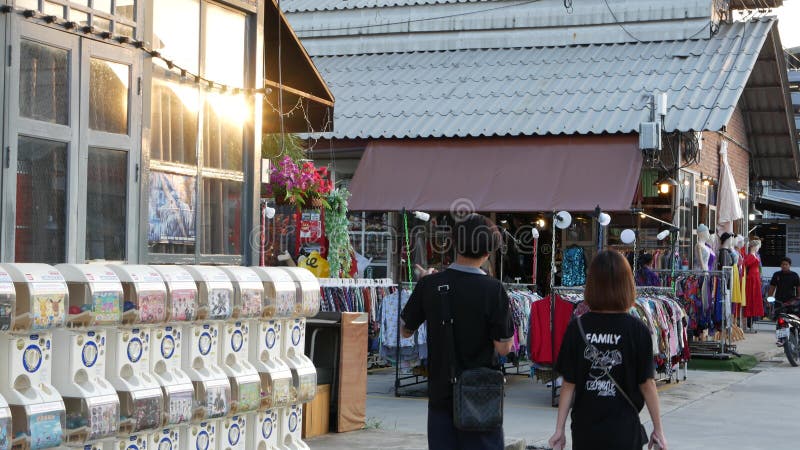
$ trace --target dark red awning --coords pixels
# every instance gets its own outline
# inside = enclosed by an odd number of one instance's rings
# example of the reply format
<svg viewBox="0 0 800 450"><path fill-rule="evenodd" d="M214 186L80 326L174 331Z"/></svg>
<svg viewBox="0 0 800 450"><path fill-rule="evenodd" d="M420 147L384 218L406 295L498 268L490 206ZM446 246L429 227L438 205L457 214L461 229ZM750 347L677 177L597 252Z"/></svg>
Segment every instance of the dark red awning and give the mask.
<svg viewBox="0 0 800 450"><path fill-rule="evenodd" d="M636 135L608 136L560 136L505 138L374 141L368 144L350 186L352 197L349 206L353 211L423 210L430 211L449 211L459 208L469 208L482 212L524 212L561 210L588 211L599 205L606 211L629 210L639 180L642 158Z"/></svg>

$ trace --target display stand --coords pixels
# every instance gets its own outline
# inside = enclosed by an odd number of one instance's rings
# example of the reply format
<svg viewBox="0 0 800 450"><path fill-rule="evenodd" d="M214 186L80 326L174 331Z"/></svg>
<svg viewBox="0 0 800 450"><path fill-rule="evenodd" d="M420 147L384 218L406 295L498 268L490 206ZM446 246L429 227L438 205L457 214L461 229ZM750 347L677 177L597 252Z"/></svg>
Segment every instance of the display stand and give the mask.
<svg viewBox="0 0 800 450"><path fill-rule="evenodd" d="M400 389L427 383L429 381L425 375L417 374L405 375L401 376L400 371L400 364L402 324L401 318L402 308L403 288L407 286L409 290L413 290L414 283L403 282L399 284L398 291L397 322L396 351L395 354L395 397L401 397Z"/></svg>
<svg viewBox="0 0 800 450"><path fill-rule="evenodd" d="M53 378L53 384L62 396L66 407L67 421L66 440L68 445L85 445L115 436L120 425L120 402L115 389L106 379L107 332L101 325L112 326L120 324L123 299L123 287L117 275L109 268L97 264L85 265L60 264L56 267L66 279L69 292L69 313L67 321L69 328L54 330L54 364L66 372L62 375Z"/></svg>
<svg viewBox="0 0 800 450"><path fill-rule="evenodd" d="M155 325L166 320L166 287L160 275L152 267L141 265L121 265L113 264L108 266L119 278L123 286L125 304L121 327L108 328L108 351L109 359L106 368L106 377L116 390L120 400L120 433L124 435L139 433L160 427L162 423L164 405L161 387L150 371L149 361L151 340L151 334Z"/></svg>
<svg viewBox="0 0 800 450"><path fill-rule="evenodd" d="M11 433L7 435L13 449L50 448L59 446L62 442L66 425L66 415L64 402L52 384L53 342L51 330L65 325L68 290L63 276L53 267L43 264L0 264L0 281L6 304L6 321L10 324L7 330L0 335L0 392L7 402L12 418Z"/></svg>
<svg viewBox="0 0 800 450"><path fill-rule="evenodd" d="M663 277L671 274L671 288L674 292L676 288L675 282L678 277L685 276L699 277L704 279L703 289L707 289L707 283L715 276L719 277L724 287L722 299L723 300L719 339L698 340L694 338L690 343L692 357L712 359L729 359L737 355L735 345L731 343L730 335L733 325L730 314L731 310L731 295L732 267L728 266L719 271L685 270L658 270L654 271L662 277L662 284L667 284Z"/></svg>
<svg viewBox="0 0 800 450"><path fill-rule="evenodd" d="M532 366L528 355L528 359L525 363L518 358L516 363L508 362L505 363L502 368L503 373L509 375L517 375L530 377L530 370ZM536 292L537 288L536 284L513 283L503 283L503 286L507 289L526 289L534 293ZM529 316L525 319L528 324L530 323L530 318Z"/></svg>
<svg viewBox="0 0 800 450"><path fill-rule="evenodd" d="M655 381L662 382L671 383L673 379L677 382L687 380L688 376L688 361L682 360L678 362L678 367L677 371L673 372L673 366L671 362L667 365L667 372L656 372L656 376ZM637 292L637 296L660 295L674 297L674 288L670 287L658 287L640 286L636 288ZM683 376L680 378L681 367L683 370ZM660 377L657 375L661 374L665 375Z"/></svg>

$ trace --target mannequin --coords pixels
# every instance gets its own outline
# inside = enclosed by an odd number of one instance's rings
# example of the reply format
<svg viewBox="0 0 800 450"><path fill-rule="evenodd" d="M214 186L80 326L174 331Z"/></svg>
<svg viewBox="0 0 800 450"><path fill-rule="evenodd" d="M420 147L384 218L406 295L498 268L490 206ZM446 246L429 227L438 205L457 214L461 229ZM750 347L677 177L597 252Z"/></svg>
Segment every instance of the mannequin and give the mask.
<svg viewBox="0 0 800 450"><path fill-rule="evenodd" d="M754 320L763 317L764 313L761 278L760 267L761 263L758 253L762 242L757 238L752 238L748 244L748 252L744 259L746 286L746 303L744 311L744 315L747 319L747 327L750 332L758 332L753 327Z"/></svg>
<svg viewBox="0 0 800 450"><path fill-rule="evenodd" d="M734 262L739 265L740 273L742 267L743 261L743 257L744 237L740 235L736 235L732 238L733 248L733 254Z"/></svg>
<svg viewBox="0 0 800 450"><path fill-rule="evenodd" d="M703 271L707 271L713 268L716 257L708 243L710 239L710 233L708 227L704 224L700 224L697 229L697 243L695 247L695 268Z"/></svg>
<svg viewBox="0 0 800 450"><path fill-rule="evenodd" d="M736 260L734 256L734 250L733 246L734 240L732 233L725 232L720 237L720 246L718 252L718 258L716 270L720 270L724 267L728 266L732 266L736 264Z"/></svg>

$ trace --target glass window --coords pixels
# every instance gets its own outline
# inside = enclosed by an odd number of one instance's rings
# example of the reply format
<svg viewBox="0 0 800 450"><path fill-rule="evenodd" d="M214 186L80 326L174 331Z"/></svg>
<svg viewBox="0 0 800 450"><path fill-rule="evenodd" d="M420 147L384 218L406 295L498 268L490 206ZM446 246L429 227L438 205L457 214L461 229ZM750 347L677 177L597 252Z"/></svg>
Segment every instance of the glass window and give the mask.
<svg viewBox="0 0 800 450"><path fill-rule="evenodd" d="M127 152L90 147L88 155L86 234L86 259L125 260L127 195Z"/></svg>
<svg viewBox="0 0 800 450"><path fill-rule="evenodd" d="M65 7L62 5L49 2L44 2L44 13L50 15L56 16L60 18L65 18Z"/></svg>
<svg viewBox="0 0 800 450"><path fill-rule="evenodd" d="M97 10L111 14L111 0L93 0L93 2L92 7Z"/></svg>
<svg viewBox="0 0 800 450"><path fill-rule="evenodd" d="M129 26L116 23L115 26L115 32L116 34L130 38L134 38L134 28Z"/></svg>
<svg viewBox="0 0 800 450"><path fill-rule="evenodd" d="M102 131L119 134L128 134L128 110L130 66L124 64L116 63L92 57L90 61L89 106L89 127L94 130Z"/></svg>
<svg viewBox="0 0 800 450"><path fill-rule="evenodd" d="M21 136L18 143L17 184L15 242L15 261L20 262L40 262L52 264L65 262L66 238L67 164L67 143Z"/></svg>
<svg viewBox="0 0 800 450"><path fill-rule="evenodd" d="M15 3L16 7L26 9L35 10L39 10L39 1L37 0L16 0Z"/></svg>
<svg viewBox="0 0 800 450"><path fill-rule="evenodd" d="M80 26L85 26L89 24L89 18L88 13L80 11L75 9L71 9L69 15L70 13L70 20L77 23L79 27Z"/></svg>
<svg viewBox="0 0 800 450"><path fill-rule="evenodd" d="M241 246L242 192L242 182L208 178L203 180L203 241L201 251L206 254L231 254L236 255L242 252Z"/></svg>
<svg viewBox="0 0 800 450"><path fill-rule="evenodd" d="M247 102L243 96L233 96L229 94L210 93L206 96L204 126L204 164L209 167L239 171L243 169L242 163L243 127L250 114ZM208 5L205 11L206 29L205 50L205 62L204 77L231 86L242 87L244 82L246 17L242 14L216 5ZM228 30L219 34L218 30Z"/></svg>
<svg viewBox="0 0 800 450"><path fill-rule="evenodd" d="M152 104L151 113L151 157L155 160L167 161L190 165L197 165L197 140L199 95L198 88L192 85L178 83L157 78L154 78L151 99Z"/></svg>
<svg viewBox="0 0 800 450"><path fill-rule="evenodd" d="M200 8L198 0L154 0L153 20L154 24L153 50L158 50L164 57L173 61L178 65L193 73L197 73L199 68L200 22ZM217 35L225 35L219 31L225 29L219 28L215 30ZM180 26L176 26L176 18L180 18ZM159 59L153 59L158 64L164 64Z"/></svg>
<svg viewBox="0 0 800 450"><path fill-rule="evenodd" d="M111 21L107 19L102 18L95 15L92 20L92 25L99 31L104 31L111 32Z"/></svg>
<svg viewBox="0 0 800 450"><path fill-rule="evenodd" d="M195 253L196 229L195 225L196 217L196 177L151 170L149 180L149 222L148 243L152 253L166 253L191 254Z"/></svg>
<svg viewBox="0 0 800 450"><path fill-rule="evenodd" d="M115 15L122 17L131 21L135 21L136 0L117 0L115 4Z"/></svg>
<svg viewBox="0 0 800 450"><path fill-rule="evenodd" d="M45 45L26 39L21 39L19 108L21 116L41 121L65 125L69 123L69 51Z"/></svg>

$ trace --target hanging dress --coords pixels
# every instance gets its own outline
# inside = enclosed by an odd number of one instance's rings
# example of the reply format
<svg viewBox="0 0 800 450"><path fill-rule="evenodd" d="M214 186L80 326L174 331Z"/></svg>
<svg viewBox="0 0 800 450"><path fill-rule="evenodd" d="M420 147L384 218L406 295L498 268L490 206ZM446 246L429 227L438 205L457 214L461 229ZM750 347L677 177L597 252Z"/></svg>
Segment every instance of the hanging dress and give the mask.
<svg viewBox="0 0 800 450"><path fill-rule="evenodd" d="M744 261L746 273L745 279L746 281L746 304L744 313L745 317L753 317L760 318L764 316L764 312L762 292L762 287L760 269L760 259L755 255L751 254L747 254Z"/></svg>

